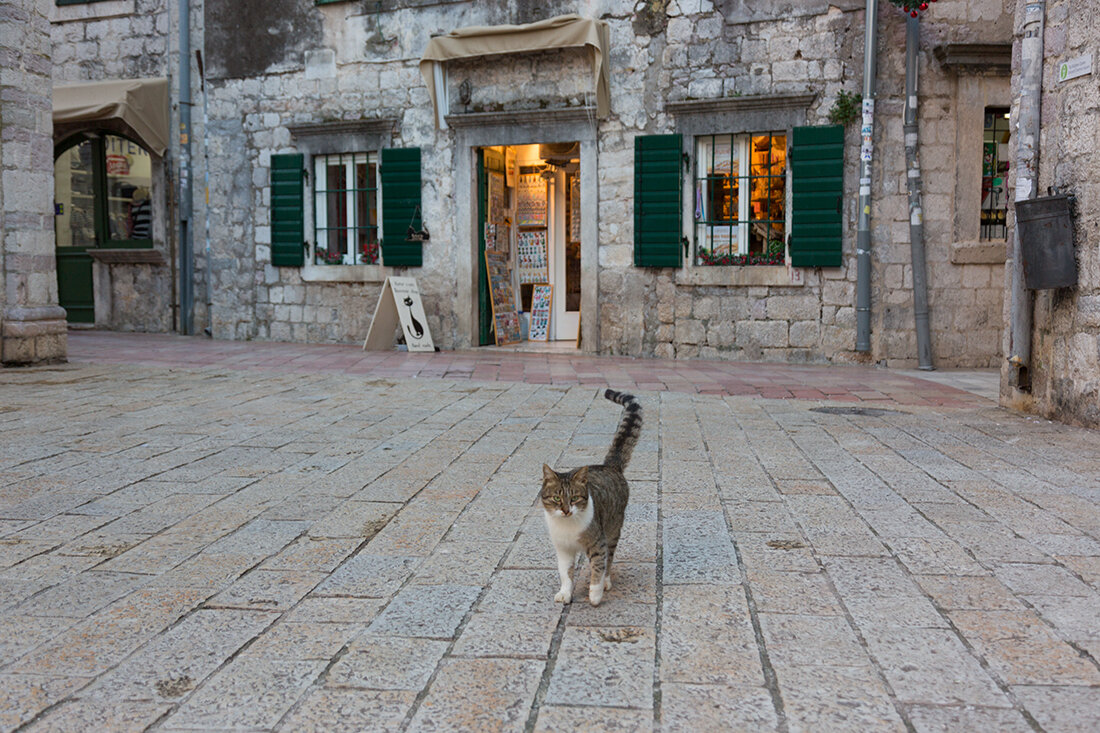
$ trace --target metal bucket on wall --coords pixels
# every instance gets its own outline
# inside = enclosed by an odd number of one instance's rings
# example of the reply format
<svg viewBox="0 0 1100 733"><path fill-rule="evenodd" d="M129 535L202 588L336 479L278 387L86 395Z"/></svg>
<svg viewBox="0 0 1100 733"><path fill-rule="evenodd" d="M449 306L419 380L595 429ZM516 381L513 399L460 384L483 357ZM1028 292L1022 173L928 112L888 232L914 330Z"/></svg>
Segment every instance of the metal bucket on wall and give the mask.
<svg viewBox="0 0 1100 733"><path fill-rule="evenodd" d="M1025 283L1028 289L1048 289L1076 286L1077 271L1074 253L1071 208L1071 197L1067 195L1057 195L1015 202L1016 225L1020 244Z"/></svg>

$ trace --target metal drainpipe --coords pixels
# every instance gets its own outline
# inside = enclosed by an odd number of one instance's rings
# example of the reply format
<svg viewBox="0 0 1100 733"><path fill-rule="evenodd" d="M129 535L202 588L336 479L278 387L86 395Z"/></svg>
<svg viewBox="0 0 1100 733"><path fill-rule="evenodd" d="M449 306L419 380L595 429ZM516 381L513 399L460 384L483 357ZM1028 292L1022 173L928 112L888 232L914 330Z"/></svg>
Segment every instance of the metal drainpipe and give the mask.
<svg viewBox="0 0 1100 733"><path fill-rule="evenodd" d="M907 166L907 185L910 221L909 231L910 237L913 295L919 370L934 370L930 337L926 260L923 233L922 186L918 141L918 58L920 23L918 18L908 17L906 29L906 79L904 119L904 136Z"/></svg>
<svg viewBox="0 0 1100 733"><path fill-rule="evenodd" d="M1043 38L1045 18L1045 0L1034 0L1026 3L1020 33L1021 41L1020 96L1017 125L1017 138L1015 202L1036 198L1038 185L1043 53ZM1018 228L1014 226L1011 259L1011 311L1009 353L1008 361L1015 368L1011 385L1021 390L1030 390L1029 367L1030 363L1033 309L1033 294L1025 287Z"/></svg>
<svg viewBox="0 0 1100 733"><path fill-rule="evenodd" d="M865 15L865 41L860 162L859 205L857 240L856 351L867 352L871 351L870 334L871 296L871 235L870 228L875 88L877 32L877 0L867 0Z"/></svg>
<svg viewBox="0 0 1100 733"><path fill-rule="evenodd" d="M205 276L205 292L207 324L203 331L208 337L212 337L213 318L212 313L212 286L213 272L211 264L210 227L210 195L209 191L210 179L207 134L209 121L208 114L208 97L205 85L204 67L201 50L195 50L197 69L200 76L200 87L202 94L202 135L201 149L203 160L204 182L204 199L203 203L204 223L204 259L206 271Z"/></svg>
<svg viewBox="0 0 1100 733"><path fill-rule="evenodd" d="M179 165L180 200L179 219L180 242L179 253L179 279L180 299L179 332L189 336L193 330L193 272L191 219L192 211L191 148L190 144L191 130L190 21L190 0L177 0L179 4L179 87L180 140Z"/></svg>

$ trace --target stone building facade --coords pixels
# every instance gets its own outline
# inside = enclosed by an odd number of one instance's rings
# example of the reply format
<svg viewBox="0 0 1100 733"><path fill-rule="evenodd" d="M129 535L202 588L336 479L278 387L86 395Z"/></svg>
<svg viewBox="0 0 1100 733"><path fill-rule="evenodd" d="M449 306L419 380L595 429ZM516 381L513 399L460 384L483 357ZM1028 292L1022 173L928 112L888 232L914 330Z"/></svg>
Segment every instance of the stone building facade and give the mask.
<svg viewBox="0 0 1100 733"><path fill-rule="evenodd" d="M1037 192L1041 197L1053 192L1074 196L1072 227L1077 273L1076 287L1034 290L1029 389L1021 392L1008 364L1002 368L1002 398L1005 403L1033 410L1047 417L1100 427L1100 151L1100 41L1100 27L1094 21L1100 11L1099 0L1046 0L1041 103L1042 124L1038 148ZM1084 61L1083 74L1069 74L1065 82L1058 78L1063 63ZM1014 76L1014 115L1019 112L1021 90L1018 75ZM1018 3L1017 15L1023 22L1025 2ZM1014 59L1018 73L1021 58Z"/></svg>
<svg viewBox="0 0 1100 733"><path fill-rule="evenodd" d="M889 1L879 2L878 74L872 202L871 349L855 350L856 233L860 135L858 118L843 131L843 190L837 260L827 266L793 266L785 241L797 213L788 172L774 179L784 205L766 242L771 264L703 265L698 221L701 147L725 136L739 145L768 133L777 156L796 128L826 126L842 92L861 91L865 0L764 4L725 0L515 0L492 4L455 0L388 0L378 3L301 0L208 0L191 11L192 42L202 53L204 76L192 54L195 322L216 338L358 343L364 337L387 275L416 276L437 346L460 349L484 343L490 312L480 285L486 155L498 148L506 156L543 144L572 144L573 158L544 170L579 226L569 235L580 282L569 314L576 330L557 333L590 352L644 356L820 362L870 361L892 366L915 366L916 352L902 125L905 17ZM920 54L920 137L933 356L938 367L993 366L1002 359L1004 236L982 236L984 121L1010 104L1009 59L1015 4L1012 0L937 3L923 18ZM419 215L432 237L419 247L419 264L322 264L315 162L332 156L381 155L388 149L419 150ZM109 0L51 7L55 84L163 76L178 100L177 3L173 0ZM94 257L94 323L100 327L157 331L176 329L178 239L175 222L179 142L172 138L163 155L151 155L153 227L143 255ZM636 140L678 134L685 162L679 184L683 252L677 267L635 262ZM431 39L461 28L528 24L573 12L606 30L606 46L566 46L449 60L439 78L443 108L437 117L420 62ZM276 265L280 224L273 220L273 166L302 155L305 257L300 265ZM82 131L133 137L123 124L102 122L58 127L55 152ZM610 109L599 111L593 56L606 67ZM209 181L209 207L204 207L203 181Z"/></svg>
<svg viewBox="0 0 1100 733"><path fill-rule="evenodd" d="M891 4L881 3L873 206L872 349L868 355L855 352L855 226L857 215L859 124L847 125L842 250L840 267L703 266L694 259L691 243L682 267L639 267L634 264L634 146L636 137L679 132L688 157L698 136L725 133L783 132L801 125L824 125L840 91L859 92L862 79L864 0L814 1L760 11L738 2L711 2L383 3L376 8L341 2L321 4L285 0L254 12L284 19L274 25L249 16L251 4L207 2L203 24L208 65L212 307L209 318L214 337L353 342L363 338L386 274L417 276L437 346L455 349L479 344L476 173L473 151L483 147L571 141L579 143L582 220L592 232L581 240L580 348L600 353L817 362L868 360L889 365L916 364L903 140L904 18ZM1004 0L940 4L924 18L920 56L921 142L934 363L943 367L994 366L1001 358L1004 237L981 238L983 122L989 109L1008 109L1011 97L1008 73L1013 6ZM271 156L351 153L356 149L420 148L423 213L432 233L420 267L328 266L279 267L271 265ZM462 27L528 23L571 12L607 23L611 113L594 115L590 49L570 48L448 62L448 129L438 129L418 63L430 38ZM691 241L691 171L684 170L684 236ZM251 34L264 34L263 52L243 54Z"/></svg>
<svg viewBox="0 0 1100 733"><path fill-rule="evenodd" d="M169 170L178 163L178 146L175 141L164 153L149 149L150 143L122 117L107 117L55 123L53 133L55 164L62 166L63 176L70 174L63 157L78 150L86 166L90 153L143 168L138 188L148 188L152 217L150 234L137 246L117 230L117 219L126 214L119 185L125 185L126 177L114 169L105 174L109 191L96 194L107 201L84 212L89 220L96 218L95 233L84 241L58 239L61 303L68 308L70 324L129 331L166 332L176 328L177 286L175 273L178 259L175 226L175 189L179 178ZM173 80L172 100L178 100L177 4L174 0L104 0L100 2L67 4L47 2L54 53L53 80L54 87L77 87L82 84L119 80ZM56 203L78 207L58 190ZM173 103L172 120L178 119L178 105ZM166 125L162 137L169 137Z"/></svg>
<svg viewBox="0 0 1100 733"><path fill-rule="evenodd" d="M0 279L0 363L6 366L47 363L65 360L67 345L65 313L58 305L53 245L51 198L43 193L53 189L50 102L51 49L47 3L43 0L0 0Z"/></svg>

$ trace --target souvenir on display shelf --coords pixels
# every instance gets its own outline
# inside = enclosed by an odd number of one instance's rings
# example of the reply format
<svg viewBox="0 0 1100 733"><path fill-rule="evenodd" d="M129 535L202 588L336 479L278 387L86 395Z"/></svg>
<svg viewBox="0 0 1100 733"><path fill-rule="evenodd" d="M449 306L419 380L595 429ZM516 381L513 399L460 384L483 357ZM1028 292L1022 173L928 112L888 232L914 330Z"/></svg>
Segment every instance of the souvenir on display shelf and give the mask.
<svg viewBox="0 0 1100 733"><path fill-rule="evenodd" d="M536 341L549 341L549 327L551 314L552 296L552 284L537 284L533 288L530 317L529 340Z"/></svg>
<svg viewBox="0 0 1100 733"><path fill-rule="evenodd" d="M535 231L526 231L518 233L517 250L519 280L520 284L528 284L548 282L548 264L547 235L545 230L537 230Z"/></svg>
<svg viewBox="0 0 1100 733"><path fill-rule="evenodd" d="M581 237L580 216L580 177L575 175L570 179L570 200L569 213L570 225L569 223L570 239L573 241L579 241Z"/></svg>
<svg viewBox="0 0 1100 733"><path fill-rule="evenodd" d="M487 248L485 252L486 266L489 282L491 303L495 329L495 341L497 345L502 345L519 342L520 338L519 314L516 307L513 289L511 268L507 254Z"/></svg>
<svg viewBox="0 0 1100 733"><path fill-rule="evenodd" d="M516 220L518 226L545 226L547 221L547 211L546 207L547 189L546 180L537 173L520 175L517 191L517 205Z"/></svg>
<svg viewBox="0 0 1100 733"><path fill-rule="evenodd" d="M489 172L489 207L490 211L496 213L505 211L507 207L505 181L504 175L496 172Z"/></svg>

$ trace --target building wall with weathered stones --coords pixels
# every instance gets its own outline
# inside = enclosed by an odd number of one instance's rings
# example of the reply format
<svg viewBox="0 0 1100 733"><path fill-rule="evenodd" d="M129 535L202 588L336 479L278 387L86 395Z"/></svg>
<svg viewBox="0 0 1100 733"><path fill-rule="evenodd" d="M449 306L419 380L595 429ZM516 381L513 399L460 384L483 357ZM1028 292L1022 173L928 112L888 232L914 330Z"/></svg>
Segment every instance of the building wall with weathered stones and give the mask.
<svg viewBox="0 0 1100 733"><path fill-rule="evenodd" d="M410 269L433 307L429 326L443 348L470 345L475 338L459 317L460 261L470 255L453 244L470 238L455 230L456 159L455 132L435 130L428 98L416 64L430 36L457 27L527 22L569 11L603 19L610 25L611 115L598 121L598 272L585 275L598 283L598 307L581 319L596 319L598 336L583 346L603 352L643 355L818 361L866 359L855 351L855 250L859 131L854 122L847 133L844 267L787 273L751 268L638 269L633 266L633 140L636 135L677 131L678 118L667 105L699 99L811 94L800 113L808 124L823 124L839 90L860 92L863 66L863 0L839 0L753 10L738 2L559 2L548 8L524 3L387 3L376 12L352 3L322 5L284 0L298 34L278 33L262 59L230 58L216 49L233 49L225 23L226 3L206 3L210 105L211 225L215 336L352 342L362 338L385 273L381 268L347 282L319 280L306 269L270 266L270 156L302 149L291 130L297 125L379 118L394 120L384 146L423 148L423 213L432 230L423 267ZM924 16L921 54L921 147L925 184L925 226L934 357L938 366L990 366L1000 359L1003 247L976 247L977 219L959 211L971 194L959 189L959 174L980 171L980 123L962 132L956 122L959 105L1009 105L1008 78L943 67L932 51L949 43L1009 43L1013 0L985 0L971 3L939 2ZM891 4L881 2L873 216L872 361L899 366L916 364L903 141L904 17ZM580 106L592 101L584 53L564 50L511 59L453 63L451 83L471 79L470 109L459 109L452 89L451 112L501 111ZM247 13L234 22L247 27Z"/></svg>
<svg viewBox="0 0 1100 733"><path fill-rule="evenodd" d="M855 273L859 123L850 124L847 136L845 267L804 270L801 285L756 283L759 278L730 278L750 285L714 285L715 277L691 277L686 269L658 274L632 269L632 229L628 201L633 172L628 162L618 167L615 181L601 159L601 217L610 209L620 213L600 228L622 225L614 236L601 236L601 337L601 347L610 352L794 361L855 360ZM824 124L838 90L861 91L864 26L863 2L804 4L801 11L745 13L669 13L665 25L640 23L635 16L612 20L612 47L632 50L631 57L613 71L614 106L623 134L676 131L676 116L663 113L664 104L684 99L808 92L817 95L806 111L806 124ZM981 109L970 116L970 127L961 131L955 121L960 105L1009 105L1008 76L945 69L934 57L934 48L951 43L1008 43L1011 38L1011 10L1000 0L981 3L940 3L922 18L920 97L921 159L924 175L924 217L934 362L945 367L992 366L999 362L1004 248L978 246L978 173L981 163ZM915 365L916 351L903 136L905 18L888 3L880 3L878 90L872 212L872 361L894 365ZM973 190L958 190L960 170L968 173ZM972 207L974 216L960 220L960 201ZM614 152L630 156L625 144Z"/></svg>
<svg viewBox="0 0 1100 733"><path fill-rule="evenodd" d="M174 0L105 0L101 2L63 5L50 2L49 17L54 60L52 75L54 85L111 80L162 77L173 79L171 99L178 99L176 83L178 55L170 52L177 47L175 36L178 6ZM176 244L173 203L176 195L168 190L176 185L164 159L177 160L175 139L165 159L152 154L153 185L151 191L154 248L160 252L166 264L94 264L93 287L96 296L96 327L126 331L164 332L174 329L174 263ZM125 126L113 121L55 125L53 144L62 144L74 134L90 130L127 134ZM172 109L172 130L176 130L177 110ZM197 128L201 134L201 118Z"/></svg>
<svg viewBox="0 0 1100 733"><path fill-rule="evenodd" d="M1048 0L1046 6L1041 127L1037 192L1044 197L1051 190L1075 196L1073 228L1077 270L1077 287L1034 291L1033 327L1030 372L1032 408L1044 416L1100 427L1100 67L1100 26L1095 22L1100 12L1100 0ZM1063 82L1057 81L1060 64L1091 54L1093 73ZM1002 394L1012 395L1008 365L1002 371ZM1014 82L1014 92L1019 95L1019 83ZM1024 2L1017 7L1022 19Z"/></svg>
<svg viewBox="0 0 1100 733"><path fill-rule="evenodd" d="M51 134L51 51L48 17L49 0L0 0L0 279L0 362L8 366L64 361L67 351L67 335L64 312L58 305L51 197L40 192L53 190L53 176Z"/></svg>

